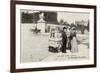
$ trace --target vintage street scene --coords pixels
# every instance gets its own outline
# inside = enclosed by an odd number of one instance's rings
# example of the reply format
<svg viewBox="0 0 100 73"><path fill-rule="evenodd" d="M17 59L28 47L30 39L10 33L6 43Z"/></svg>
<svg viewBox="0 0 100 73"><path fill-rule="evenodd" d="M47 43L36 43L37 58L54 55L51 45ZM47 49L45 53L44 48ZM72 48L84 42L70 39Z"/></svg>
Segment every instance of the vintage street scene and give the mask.
<svg viewBox="0 0 100 73"><path fill-rule="evenodd" d="M21 59L21 63L39 62L53 62L58 61L58 62L62 61L66 61L71 60L71 61L76 60L80 60L89 59L89 25L89 13L83 12L63 12L57 11L59 12L51 11L37 11L33 10L21 9L20 12L21 18L20 29L21 37L20 35L21 41L20 39L21 44L20 55Z"/></svg>

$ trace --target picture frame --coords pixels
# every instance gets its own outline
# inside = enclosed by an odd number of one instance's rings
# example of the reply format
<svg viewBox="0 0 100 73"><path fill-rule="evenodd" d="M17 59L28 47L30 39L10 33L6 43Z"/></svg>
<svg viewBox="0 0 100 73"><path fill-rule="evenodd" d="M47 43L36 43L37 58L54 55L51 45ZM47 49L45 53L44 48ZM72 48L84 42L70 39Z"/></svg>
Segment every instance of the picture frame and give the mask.
<svg viewBox="0 0 100 73"><path fill-rule="evenodd" d="M97 67L96 66L96 6L94 5L90 5L72 4L54 3L41 2L27 1L11 1L11 30L10 28L11 35L10 40L11 38L11 43L10 41L11 47L11 54L10 69L11 73L16 72L20 72L37 71L53 70L68 69L85 68ZM40 17L41 20L39 21L43 21L44 18L46 21L47 19L46 24L52 24L48 22L50 21L51 22L55 21L53 22L57 21L57 23L51 23L53 24L60 24L60 20L59 23L58 23L58 17L52 17L56 15L53 15L49 12L56 12L56 14L60 16L59 18L64 18L68 20L68 18L70 19L68 23L70 23L73 19L74 21L78 21L77 19L89 19L88 22L90 23L89 28L88 36L89 41L88 43L89 49L87 53L89 57L87 60L86 58L84 59L83 57L85 56L73 56L73 54L69 55L70 53L67 54L67 55L60 53L61 54L60 57L67 57L71 58L71 59L67 61L65 59L62 61L57 61L57 62L54 60L51 61L50 57L44 60L47 60L45 61L40 61L40 58L37 62L37 58L38 58L42 55L41 57L45 56L43 54L43 53L39 55L39 56L34 57L34 52L31 52L31 51L35 51L34 49L36 49L38 49L34 47L34 46L39 43L36 43L37 42L36 41L40 42L39 40L35 40L35 42L36 44L34 45L33 43L33 49L34 50L28 51L29 50L24 51L27 52L23 54L23 47L28 44L29 46L25 46L25 48L28 47L30 47L30 44L34 42L29 42L29 40L24 40L22 39L24 38L28 38L23 36L28 36L23 34L23 33L27 33L26 28L28 28L28 26L23 27L26 23L30 24L30 22L33 26L33 23L36 24L38 24L38 22L35 22L36 20L36 18L34 18L34 21L30 19L32 18L27 14L26 15L21 13L40 13L41 14ZM30 54L31 53L30 58L31 56L31 61L27 59L26 61L26 59L28 52ZM46 31L44 29L40 29L42 28L40 27L44 28L44 26L37 26L39 27L37 28L42 30L39 30L42 32ZM46 18L45 12L46 14L47 12L47 16L50 15L51 17L52 18ZM67 19L66 16L65 18L63 14L67 15L68 14L69 16ZM30 43L22 43L25 42L27 41ZM57 57L59 58L59 56L56 52ZM76 61L77 58L79 58L80 59ZM55 53L53 53L54 57L55 55ZM38 18L37 20L39 20L39 15ZM31 26L32 29L34 27L32 26ZM48 62L49 60L50 58L50 62ZM63 17L61 16L60 15L63 15ZM84 22L83 20L81 23ZM72 17L72 18L70 17L71 15ZM76 23L77 22L73 23L76 24ZM52 58L54 59L56 59L54 58L56 57ZM83 14L86 13L88 14ZM70 60L72 60L73 58L73 61ZM69 12L69 14L67 13ZM23 19L22 17L23 15ZM34 17L36 16L32 16ZM45 19L44 17L45 15ZM26 20L25 18L26 16ZM45 22L41 22L43 23ZM54 25L53 27L55 27ZM81 28L80 26L79 28ZM42 38L41 36L40 38ZM81 59L82 57L83 59ZM86 18L85 17L86 15ZM53 19L54 18L56 19ZM29 33L28 34L29 36ZM31 41L32 39L30 40ZM51 56L51 53L50 54ZM72 62L69 62L70 61ZM29 64L26 64L27 63ZM21 65L22 64L24 65Z"/></svg>

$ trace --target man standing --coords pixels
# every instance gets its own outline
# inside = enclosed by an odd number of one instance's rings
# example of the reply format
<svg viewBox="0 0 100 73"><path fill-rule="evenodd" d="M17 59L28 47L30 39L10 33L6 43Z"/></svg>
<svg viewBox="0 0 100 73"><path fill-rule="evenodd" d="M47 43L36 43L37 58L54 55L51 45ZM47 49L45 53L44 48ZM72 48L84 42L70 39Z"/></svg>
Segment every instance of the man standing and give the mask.
<svg viewBox="0 0 100 73"><path fill-rule="evenodd" d="M67 33L67 46L66 46L68 50L72 51L71 50L71 28L69 26L67 29L66 35Z"/></svg>
<svg viewBox="0 0 100 73"><path fill-rule="evenodd" d="M62 44L61 51L64 53L66 53L66 49L67 39L66 31L67 29L68 28L64 27L62 33Z"/></svg>

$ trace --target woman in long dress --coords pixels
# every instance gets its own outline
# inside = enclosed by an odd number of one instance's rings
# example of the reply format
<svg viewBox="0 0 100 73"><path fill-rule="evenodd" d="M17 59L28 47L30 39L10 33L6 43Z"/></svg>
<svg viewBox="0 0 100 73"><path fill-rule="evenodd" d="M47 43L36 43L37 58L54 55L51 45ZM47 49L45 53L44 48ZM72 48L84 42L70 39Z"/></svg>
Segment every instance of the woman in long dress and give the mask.
<svg viewBox="0 0 100 73"><path fill-rule="evenodd" d="M75 27L73 27L71 33L72 38L71 43L71 52L78 52L78 46L76 34L76 30Z"/></svg>

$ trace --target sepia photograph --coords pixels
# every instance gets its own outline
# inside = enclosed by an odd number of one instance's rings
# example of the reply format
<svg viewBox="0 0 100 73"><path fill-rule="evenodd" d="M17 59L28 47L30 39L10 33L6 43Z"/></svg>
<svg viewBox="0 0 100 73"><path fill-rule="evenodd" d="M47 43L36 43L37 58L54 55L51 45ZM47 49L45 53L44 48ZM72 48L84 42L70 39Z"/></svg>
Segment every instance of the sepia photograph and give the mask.
<svg viewBox="0 0 100 73"><path fill-rule="evenodd" d="M14 1L16 2L12 2L11 7L12 7L11 10L11 72L35 71L50 70L66 69L79 68L92 67L96 67L96 6L88 5L80 5L68 4L52 3L34 2Z"/></svg>
<svg viewBox="0 0 100 73"><path fill-rule="evenodd" d="M59 12L51 11L38 11L25 9L23 10L24 9L20 10L21 14L21 24L20 22L21 30L21 63L32 62L41 62L60 61L76 60L89 59L89 24L89 13L81 12L66 12L68 11L63 12L57 11Z"/></svg>

